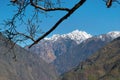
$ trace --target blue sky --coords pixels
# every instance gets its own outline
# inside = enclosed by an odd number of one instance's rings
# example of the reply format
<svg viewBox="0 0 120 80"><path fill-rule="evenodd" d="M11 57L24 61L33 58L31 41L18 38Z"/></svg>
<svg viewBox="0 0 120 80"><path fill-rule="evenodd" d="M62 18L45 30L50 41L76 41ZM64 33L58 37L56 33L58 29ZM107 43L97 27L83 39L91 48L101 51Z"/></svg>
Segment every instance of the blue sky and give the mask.
<svg viewBox="0 0 120 80"><path fill-rule="evenodd" d="M50 36L54 34L63 34L68 33L72 31L77 29L85 31L90 34L95 35L103 34L108 32L111 31L120 31L120 5L116 3L115 2L111 8L106 8L105 2L104 2L101 0L87 0L83 6L81 7L76 11L66 20L59 25L58 28L49 35ZM56 21L66 13L64 12L53 12L55 13L47 14L52 17L50 17L44 18L46 17L41 16L42 20L43 20L41 24L40 25L42 30L45 31L49 29L49 28L53 26ZM0 6L0 22L2 23L3 20L9 18L10 18L13 13L14 8L10 6L7 6L9 0L0 0L0 4L3 4L1 5ZM74 3L75 3L80 0L67 0L68 2L70 4L65 3L64 6L67 6L72 7ZM28 12L29 10L28 16L31 14L29 14L31 10L32 9L28 9ZM62 0L65 1L66 1L66 0Z"/></svg>
<svg viewBox="0 0 120 80"><path fill-rule="evenodd" d="M109 8L106 8L104 1L103 3L102 0L92 0L94 1L89 0L80 8L71 16L58 27L60 28L55 29L57 30L53 32L57 33L62 32L62 33L69 32L75 29L83 30L93 35L96 35L106 33L110 31L116 31L116 30L120 31L120 5L119 5L115 3L114 4L111 8L107 9Z"/></svg>

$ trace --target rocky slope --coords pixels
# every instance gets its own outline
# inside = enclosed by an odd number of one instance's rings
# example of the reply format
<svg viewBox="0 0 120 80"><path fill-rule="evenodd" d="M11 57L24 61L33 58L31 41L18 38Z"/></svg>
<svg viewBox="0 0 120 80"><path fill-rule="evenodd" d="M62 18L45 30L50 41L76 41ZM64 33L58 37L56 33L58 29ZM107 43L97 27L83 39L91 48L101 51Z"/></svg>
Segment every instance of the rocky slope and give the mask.
<svg viewBox="0 0 120 80"><path fill-rule="evenodd" d="M74 31L70 33L61 35L57 34L56 34L49 38L46 38L41 41L37 44L31 48L30 47L29 51L34 52L40 55L40 57L44 59L45 61L49 63L53 62L56 58L57 57L65 53L70 50L75 46L78 44L79 44L83 41L91 37L93 37L89 34L88 34L84 31L74 30L76 31Z"/></svg>
<svg viewBox="0 0 120 80"><path fill-rule="evenodd" d="M56 69L57 69L60 74L61 72L61 74L70 70L76 66L82 61L89 57L89 56L97 51L111 41L115 38L119 36L120 36L120 32L114 31L115 32L110 32L106 34L101 35L92 37L83 41L83 42L75 46L71 49L67 50L68 51L64 54L58 57L56 57L58 58L54 60L53 63L56 67Z"/></svg>
<svg viewBox="0 0 120 80"><path fill-rule="evenodd" d="M57 80L57 74L53 66L49 64L48 64L40 58L35 54L29 52L16 45L15 45L10 41L9 41L0 34L0 80Z"/></svg>
<svg viewBox="0 0 120 80"><path fill-rule="evenodd" d="M100 49L101 48L115 38L119 36L120 36L120 32L118 31L109 32L109 33L97 36L93 36L93 37L89 34L85 33L87 32L81 31L76 30L72 32L67 34L59 35L58 34L53 36L49 38L47 38L43 40L36 45L31 48L30 51L36 52L37 54L47 62L55 65L56 68L59 73L61 74L68 71L76 66L82 61L84 60L93 53Z"/></svg>
<svg viewBox="0 0 120 80"><path fill-rule="evenodd" d="M120 37L116 39L111 42L100 50L98 51L90 57L88 59L87 58L85 62L80 63L80 65L68 72L63 75L62 76L62 80L120 80Z"/></svg>

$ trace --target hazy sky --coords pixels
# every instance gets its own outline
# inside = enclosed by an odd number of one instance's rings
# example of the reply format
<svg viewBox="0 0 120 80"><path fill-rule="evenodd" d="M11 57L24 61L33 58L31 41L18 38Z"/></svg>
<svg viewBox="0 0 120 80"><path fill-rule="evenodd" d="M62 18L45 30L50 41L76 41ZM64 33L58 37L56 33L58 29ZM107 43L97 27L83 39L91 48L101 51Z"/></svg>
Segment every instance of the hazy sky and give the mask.
<svg viewBox="0 0 120 80"><path fill-rule="evenodd" d="M101 0L87 0L83 6L81 7L72 15L66 20L62 23L61 23L57 29L48 36L51 36L53 34L62 34L70 32L77 29L85 31L93 35L96 35L106 33L110 31L120 31L120 5L116 3L114 3L112 7L108 9L107 7L106 9L105 3ZM52 16L50 17L46 17L48 18L41 17L41 19L43 19L42 23L40 25L42 30L45 31L49 29L49 28L53 26L53 25L59 18L63 16L64 12L54 12L56 13L52 13L48 16ZM9 0L0 0L0 22L1 22L5 19L9 18L13 12L12 8L11 6L7 6ZM67 0L69 3L70 8L74 3L78 1L79 0ZM69 4L65 4L63 5L67 5Z"/></svg>

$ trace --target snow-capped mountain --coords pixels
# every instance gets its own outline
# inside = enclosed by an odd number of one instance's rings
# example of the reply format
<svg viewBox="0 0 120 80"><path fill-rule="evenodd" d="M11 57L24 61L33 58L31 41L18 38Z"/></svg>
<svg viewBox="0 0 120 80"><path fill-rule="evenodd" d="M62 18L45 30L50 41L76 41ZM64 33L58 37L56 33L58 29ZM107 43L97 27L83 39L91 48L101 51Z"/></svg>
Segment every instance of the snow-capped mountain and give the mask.
<svg viewBox="0 0 120 80"><path fill-rule="evenodd" d="M86 59L89 56L101 48L114 39L120 36L120 31L113 31L106 34L99 35L97 36L93 36L89 34L84 31L82 31L76 30L72 32L67 34L59 35L61 34L56 34L51 37L47 38L44 39L37 44L35 45L31 48L30 47L30 51L37 53L42 59L49 63L51 63L55 65L58 72L63 73L70 70L71 69L78 65L79 62Z"/></svg>
<svg viewBox="0 0 120 80"><path fill-rule="evenodd" d="M92 37L92 35L87 33L84 31L74 30L73 32L66 34L61 35L57 34L56 34L49 38L45 38L45 40L49 40L53 41L53 42L58 40L60 38L65 38L63 39L70 38L72 40L73 40L78 44L79 44L83 41L91 37Z"/></svg>
<svg viewBox="0 0 120 80"><path fill-rule="evenodd" d="M79 44L75 46L71 49L70 49L65 53L60 56L56 56L58 57L53 61L53 64L57 67L55 68L59 71L58 72L62 73L66 72L70 70L76 66L79 65L80 62L84 60L97 51L107 44L114 39L118 37L120 37L119 33L120 35L120 32L119 31L115 32L117 31L111 31L113 32L109 32L109 33L96 36L94 36L85 40Z"/></svg>
<svg viewBox="0 0 120 80"><path fill-rule="evenodd" d="M51 37L47 38L46 38L42 40L37 44L33 46L33 47L29 50L34 52L38 54L39 54L42 59L49 63L53 62L56 58L56 57L61 55L65 53L71 49L75 46L79 44L83 41L93 36L89 34L84 31L74 30L73 32L61 35L60 34L56 34Z"/></svg>
<svg viewBox="0 0 120 80"><path fill-rule="evenodd" d="M108 33L107 32L107 36L109 36L114 39L120 36L120 31L112 31Z"/></svg>
<svg viewBox="0 0 120 80"><path fill-rule="evenodd" d="M120 37L120 31L112 31L110 32L106 33L108 34L103 34L96 37L99 38L104 41L107 39L111 39L112 40L118 37Z"/></svg>

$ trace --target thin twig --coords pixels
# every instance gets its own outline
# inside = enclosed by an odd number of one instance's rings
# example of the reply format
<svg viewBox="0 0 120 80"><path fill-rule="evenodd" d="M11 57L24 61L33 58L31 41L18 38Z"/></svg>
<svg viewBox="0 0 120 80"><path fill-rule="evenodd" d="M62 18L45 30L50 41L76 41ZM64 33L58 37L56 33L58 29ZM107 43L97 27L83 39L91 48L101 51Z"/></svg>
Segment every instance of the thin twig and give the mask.
<svg viewBox="0 0 120 80"><path fill-rule="evenodd" d="M33 3L33 0L30 0L31 5L35 7L36 8L38 8L45 11L54 11L58 10L63 11L70 11L70 9L66 8L48 8L48 9L41 6L37 5Z"/></svg>

